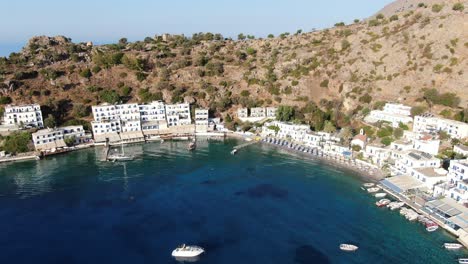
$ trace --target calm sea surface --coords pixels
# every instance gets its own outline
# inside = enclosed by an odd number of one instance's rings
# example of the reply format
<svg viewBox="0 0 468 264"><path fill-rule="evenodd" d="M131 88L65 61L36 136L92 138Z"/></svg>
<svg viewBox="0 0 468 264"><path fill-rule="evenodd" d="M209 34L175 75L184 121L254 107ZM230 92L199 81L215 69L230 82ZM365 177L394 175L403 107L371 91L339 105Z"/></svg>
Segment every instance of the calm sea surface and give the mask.
<svg viewBox="0 0 468 264"><path fill-rule="evenodd" d="M442 243L455 241L443 231L427 233L421 225L408 222L396 212L375 207L375 199L360 189L361 181L351 172L331 167L321 163L292 156L266 145L256 145L243 149L233 156L229 152L237 142L233 140L218 142L199 141L197 150L193 152L186 151L186 142L151 143L126 147L126 151L140 156L137 160L126 163L110 163L99 161L102 149L89 149L36 161L0 165L0 263L177 263L170 255L173 248L182 243L201 245L208 252L196 263L455 263L456 258L468 252L453 253L441 248ZM361 248L355 253L342 253L337 246L345 242L356 244Z"/></svg>

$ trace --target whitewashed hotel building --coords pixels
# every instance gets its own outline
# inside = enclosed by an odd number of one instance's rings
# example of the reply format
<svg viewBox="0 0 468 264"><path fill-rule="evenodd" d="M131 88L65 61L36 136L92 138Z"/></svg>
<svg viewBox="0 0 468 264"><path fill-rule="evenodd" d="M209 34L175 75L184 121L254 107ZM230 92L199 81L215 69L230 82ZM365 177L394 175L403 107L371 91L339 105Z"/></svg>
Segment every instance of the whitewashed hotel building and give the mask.
<svg viewBox="0 0 468 264"><path fill-rule="evenodd" d="M47 129L43 129L36 132L32 134L32 139L36 150L38 151L55 149L56 148L65 147L66 145L64 141L64 132L62 129L48 128Z"/></svg>
<svg viewBox="0 0 468 264"><path fill-rule="evenodd" d="M468 124L458 121L441 118L433 117L435 116L428 114L419 116L415 116L413 126L413 131L421 133L424 132L430 133L433 132L445 131L450 137L459 139L468 138Z"/></svg>
<svg viewBox="0 0 468 264"><path fill-rule="evenodd" d="M430 154L423 152L413 150L405 153L400 158L395 161L395 167L397 171L396 174L408 174L411 168L421 168L426 167L439 168L441 164L441 161Z"/></svg>
<svg viewBox="0 0 468 264"><path fill-rule="evenodd" d="M29 105L21 105L19 106L9 105L5 107L4 116L4 125L14 125L21 126L19 125L31 126L41 128L45 127L44 126L42 114L39 104L33 104Z"/></svg>
<svg viewBox="0 0 468 264"><path fill-rule="evenodd" d="M191 125L190 106L188 103L182 103L180 104L175 104L165 105L167 122L169 127L175 126L186 125Z"/></svg>
<svg viewBox="0 0 468 264"><path fill-rule="evenodd" d="M209 110L207 109L196 109L195 112L195 118L196 132L206 132L208 131L209 119Z"/></svg>
<svg viewBox="0 0 468 264"><path fill-rule="evenodd" d="M371 111L369 115L366 117L366 121L370 122L385 121L391 123L393 127L398 127L400 122L406 124L411 122L414 120L410 117L411 113L411 107L400 104L387 103L382 110L375 110Z"/></svg>

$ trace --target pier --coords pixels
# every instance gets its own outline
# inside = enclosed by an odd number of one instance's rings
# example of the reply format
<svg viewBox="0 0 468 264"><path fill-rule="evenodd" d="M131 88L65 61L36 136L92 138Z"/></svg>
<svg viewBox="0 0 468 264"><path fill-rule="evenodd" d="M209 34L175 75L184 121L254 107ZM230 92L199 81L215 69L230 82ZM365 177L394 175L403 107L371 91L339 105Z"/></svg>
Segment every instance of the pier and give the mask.
<svg viewBox="0 0 468 264"><path fill-rule="evenodd" d="M257 143L259 142L257 141L254 140L247 142L243 144L235 146L234 148L233 146L233 149L231 153L235 154L235 153L241 149Z"/></svg>

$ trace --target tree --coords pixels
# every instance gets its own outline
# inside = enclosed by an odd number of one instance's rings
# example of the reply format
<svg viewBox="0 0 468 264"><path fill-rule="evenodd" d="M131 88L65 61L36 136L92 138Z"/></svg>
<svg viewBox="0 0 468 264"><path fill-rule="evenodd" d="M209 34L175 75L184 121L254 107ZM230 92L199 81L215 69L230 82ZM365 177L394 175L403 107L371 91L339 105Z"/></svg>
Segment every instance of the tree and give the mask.
<svg viewBox="0 0 468 264"><path fill-rule="evenodd" d="M71 146L75 145L76 139L76 137L74 136L70 136L72 137L68 137L64 138L64 141L66 145L70 147Z"/></svg>
<svg viewBox="0 0 468 264"><path fill-rule="evenodd" d="M18 153L26 152L31 150L29 146L30 146L31 140L31 133L27 132L13 132L13 133L5 137L3 148L6 152L15 154Z"/></svg>
<svg viewBox="0 0 468 264"><path fill-rule="evenodd" d="M125 47L126 46L128 42L127 38L123 37L125 38L122 38L120 39L118 44L121 46Z"/></svg>
<svg viewBox="0 0 468 264"><path fill-rule="evenodd" d="M404 132L403 129L399 128L395 128L393 132L393 136L397 139L399 139L403 136Z"/></svg>
<svg viewBox="0 0 468 264"><path fill-rule="evenodd" d="M12 100L10 97L6 96L0 96L0 104L9 104L13 101Z"/></svg>
<svg viewBox="0 0 468 264"><path fill-rule="evenodd" d="M271 125L273 126L268 126L267 128L276 132L274 133L277 134L280 130L281 129L277 126Z"/></svg>
<svg viewBox="0 0 468 264"><path fill-rule="evenodd" d="M392 15L389 19L391 21L395 21L399 19L398 16L399 15L394 14L396 15Z"/></svg>
<svg viewBox="0 0 468 264"><path fill-rule="evenodd" d="M361 146L357 145L354 145L351 147L353 151L357 152L361 151Z"/></svg>
<svg viewBox="0 0 468 264"><path fill-rule="evenodd" d="M389 146L392 142L392 138L390 137L385 137L381 139L381 143L386 146Z"/></svg>
<svg viewBox="0 0 468 264"><path fill-rule="evenodd" d="M352 137L353 137L353 133L350 127L345 127L343 128L342 128L340 132L340 136L343 140L345 143L349 142Z"/></svg>
<svg viewBox="0 0 468 264"><path fill-rule="evenodd" d="M245 40L246 38L246 37L243 33L239 33L241 34L238 34L238 40Z"/></svg>
<svg viewBox="0 0 468 264"><path fill-rule="evenodd" d="M332 133L336 132L336 128L333 124L332 122L327 120L325 123L324 128L324 132L331 133Z"/></svg>
<svg viewBox="0 0 468 264"><path fill-rule="evenodd" d="M266 37L270 38L274 38L274 35L272 34L270 34Z"/></svg>
<svg viewBox="0 0 468 264"><path fill-rule="evenodd" d="M54 116L50 114L49 114L47 118L44 121L44 126L49 128L53 128L56 127L56 120Z"/></svg>
<svg viewBox="0 0 468 264"><path fill-rule="evenodd" d="M291 120L294 115L295 111L293 107L289 106L279 106L276 113L276 119L279 121L291 121Z"/></svg>
<svg viewBox="0 0 468 264"><path fill-rule="evenodd" d="M118 102L120 99L120 98L117 92L113 90L104 90L99 93L99 96L101 100L110 104L114 104Z"/></svg>

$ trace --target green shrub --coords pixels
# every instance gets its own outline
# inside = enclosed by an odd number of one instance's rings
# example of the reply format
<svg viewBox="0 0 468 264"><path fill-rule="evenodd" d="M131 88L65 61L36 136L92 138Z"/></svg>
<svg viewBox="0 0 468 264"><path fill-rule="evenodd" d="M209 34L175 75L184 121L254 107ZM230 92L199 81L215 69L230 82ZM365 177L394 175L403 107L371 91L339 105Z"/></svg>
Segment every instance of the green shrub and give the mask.
<svg viewBox="0 0 468 264"><path fill-rule="evenodd" d="M391 137L385 137L381 139L381 143L386 146L389 146L392 142L393 141Z"/></svg>
<svg viewBox="0 0 468 264"><path fill-rule="evenodd" d="M328 88L329 82L329 81L330 80L326 79L324 80L320 83L320 87L327 88Z"/></svg>
<svg viewBox="0 0 468 264"><path fill-rule="evenodd" d="M284 122L291 121L295 113L295 111L293 107L289 106L279 106L276 112L276 119L280 121L286 121Z"/></svg>
<svg viewBox="0 0 468 264"><path fill-rule="evenodd" d="M454 4L452 9L455 11L463 11L464 9L464 4L462 3L456 3Z"/></svg>
<svg viewBox="0 0 468 264"><path fill-rule="evenodd" d="M97 65L96 65L92 68L92 72L95 74L100 72L101 71L101 67Z"/></svg>
<svg viewBox="0 0 468 264"><path fill-rule="evenodd" d="M0 96L0 104L9 104L13 101L12 100L10 97L6 96Z"/></svg>
<svg viewBox="0 0 468 264"><path fill-rule="evenodd" d="M246 97L250 96L250 92L248 90L245 90L241 91L240 95L244 97Z"/></svg>
<svg viewBox="0 0 468 264"><path fill-rule="evenodd" d="M99 96L101 100L110 104L114 104L120 101L120 97L116 91L112 90L104 90L99 93Z"/></svg>
<svg viewBox="0 0 468 264"><path fill-rule="evenodd" d="M396 15L392 15L389 19L391 21L397 21L399 19L398 15L394 14Z"/></svg>
<svg viewBox="0 0 468 264"><path fill-rule="evenodd" d="M140 82L144 81L147 77L147 74L143 72L139 72L141 71L135 73L135 74L138 81Z"/></svg>
<svg viewBox="0 0 468 264"><path fill-rule="evenodd" d="M85 69L80 72L80 76L84 78L90 78L92 75L91 70L88 68Z"/></svg>
<svg viewBox="0 0 468 264"><path fill-rule="evenodd" d="M438 13L442 10L444 6L440 4L434 4L432 7L432 11L436 13Z"/></svg>
<svg viewBox="0 0 468 264"><path fill-rule="evenodd" d="M367 93L359 98L359 102L364 103L370 103L372 100L372 96L371 96Z"/></svg>
<svg viewBox="0 0 468 264"><path fill-rule="evenodd" d="M423 106L415 106L411 108L411 115L414 116L420 115L426 112L427 110L427 108Z"/></svg>

